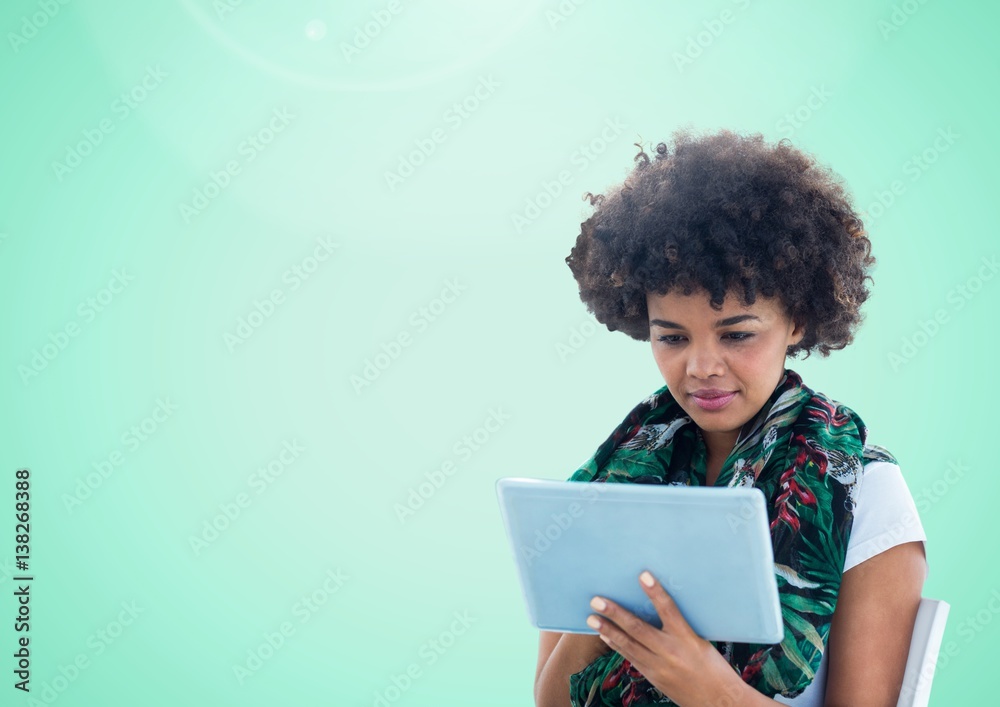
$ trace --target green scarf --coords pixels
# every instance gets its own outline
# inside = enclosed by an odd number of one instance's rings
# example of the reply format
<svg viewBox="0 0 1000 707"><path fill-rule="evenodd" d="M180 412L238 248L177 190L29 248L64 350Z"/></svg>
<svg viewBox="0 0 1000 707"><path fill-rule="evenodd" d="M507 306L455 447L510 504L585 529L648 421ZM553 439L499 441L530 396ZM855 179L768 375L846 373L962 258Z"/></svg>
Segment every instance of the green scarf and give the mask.
<svg viewBox="0 0 1000 707"><path fill-rule="evenodd" d="M867 429L860 417L847 407L803 385L800 375L788 369L758 414L747 422L713 486L720 487L759 487L767 500L776 576L785 631L781 644L712 643L744 681L766 696L796 697L811 683L822 660L841 581L863 465L872 460L896 461L883 448L866 445ZM569 481L665 484L703 486L706 482L706 447L700 431L664 386L636 406L583 466L570 477ZM676 704L647 681L623 655L611 650L569 678L572 707Z"/></svg>

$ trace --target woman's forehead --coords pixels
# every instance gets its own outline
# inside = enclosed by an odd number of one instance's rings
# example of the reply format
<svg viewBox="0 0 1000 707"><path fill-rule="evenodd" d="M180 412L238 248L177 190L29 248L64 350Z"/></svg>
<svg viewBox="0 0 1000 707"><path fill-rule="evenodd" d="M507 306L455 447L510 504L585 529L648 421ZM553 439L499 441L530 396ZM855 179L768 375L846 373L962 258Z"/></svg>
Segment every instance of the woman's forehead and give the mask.
<svg viewBox="0 0 1000 707"><path fill-rule="evenodd" d="M679 291L672 291L665 294L647 293L647 308L651 318L669 319L676 322L677 318L714 324L746 314L764 322L779 316L782 312L781 302L776 298L768 298L758 295L753 304L744 304L740 296L734 293L728 293L720 309L716 309L711 306L711 296L703 291L686 294ZM748 321L747 316L743 316L742 321Z"/></svg>

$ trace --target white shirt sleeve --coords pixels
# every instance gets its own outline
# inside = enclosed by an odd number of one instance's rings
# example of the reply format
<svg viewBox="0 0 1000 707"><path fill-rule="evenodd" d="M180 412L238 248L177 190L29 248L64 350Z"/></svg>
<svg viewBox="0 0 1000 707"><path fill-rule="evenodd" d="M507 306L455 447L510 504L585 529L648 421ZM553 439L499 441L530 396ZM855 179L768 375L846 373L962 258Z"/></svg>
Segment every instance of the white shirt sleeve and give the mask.
<svg viewBox="0 0 1000 707"><path fill-rule="evenodd" d="M874 461L865 465L856 503L854 519L846 553L844 572L872 557L899 544L912 541L923 541L925 556L927 538L917 511L914 500L898 465L883 461Z"/></svg>

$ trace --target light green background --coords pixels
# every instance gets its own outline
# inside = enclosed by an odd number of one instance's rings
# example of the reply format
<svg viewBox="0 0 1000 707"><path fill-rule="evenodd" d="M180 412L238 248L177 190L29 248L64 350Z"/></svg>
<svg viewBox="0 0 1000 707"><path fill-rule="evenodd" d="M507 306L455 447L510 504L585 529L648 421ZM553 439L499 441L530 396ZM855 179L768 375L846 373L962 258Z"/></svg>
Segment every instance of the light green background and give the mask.
<svg viewBox="0 0 1000 707"><path fill-rule="evenodd" d="M32 471L32 699L13 690L12 508L0 539L0 702L42 705L47 684L61 705L370 705L387 693L396 705L530 705L538 636L527 620L493 490L498 476L569 477L636 402L663 384L647 345L593 325L564 261L589 210L580 194L602 191L627 175L638 141L655 144L680 125L762 132L771 140L787 137L841 174L866 217L878 264L865 324L852 346L828 358L788 362L813 387L855 408L872 428L872 440L896 453L926 529L931 572L923 594L952 603L947 633L958 655L939 664L931 704L989 704L996 689L991 647L998 639L994 433L999 279L982 263L1000 255L996 226L996 5L966 1L801 3L788 1L596 3L516 0L492 4L435 0L357 3L182 0L146 3L15 0L1 10L0 293L2 297L0 504L13 506L13 470ZM276 288L285 297L244 343L229 347L224 337ZM179 209L233 160L239 170L201 212L186 220ZM449 460L452 472L419 509L400 521L396 507ZM287 620L294 631L242 683L233 672ZM213 542L195 552L191 540L242 493L249 502ZM357 391L350 380L402 335L409 342L371 384ZM570 183L520 230L513 221L564 169ZM342 47L380 10L392 19L365 46L346 57ZM435 149L404 180L390 186L385 176L430 138ZM338 245L295 290L285 272L309 265L319 237ZM303 450L267 484L256 471L278 458L286 442ZM176 406L140 443L130 437L162 400ZM290 117L256 154L247 142L284 109ZM53 165L82 143L86 156L69 172ZM389 689L412 665L417 676L398 694ZM108 301L114 273L133 278ZM490 433L482 426L496 409L507 419ZM944 475L950 462L969 467L960 479ZM42 349L52 355L40 372L29 369ZM480 87L464 117L453 110ZM307 610L301 600L314 594L326 603ZM61 351L50 342L77 326ZM141 96L126 112L120 94ZM105 480L95 468L118 459ZM91 318L88 297L106 302ZM339 569L343 584L322 586Z"/></svg>

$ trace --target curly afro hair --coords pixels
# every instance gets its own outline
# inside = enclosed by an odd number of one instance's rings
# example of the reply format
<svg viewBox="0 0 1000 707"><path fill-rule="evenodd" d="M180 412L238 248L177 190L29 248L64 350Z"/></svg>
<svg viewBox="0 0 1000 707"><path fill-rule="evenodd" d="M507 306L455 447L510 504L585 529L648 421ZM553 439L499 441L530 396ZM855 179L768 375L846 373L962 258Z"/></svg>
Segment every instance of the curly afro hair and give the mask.
<svg viewBox="0 0 1000 707"><path fill-rule="evenodd" d="M874 264L870 242L839 176L784 140L769 146L760 134L740 135L728 130L700 136L685 128L673 132L672 146L659 142L652 160L637 142L636 166L623 183L600 195L583 194L595 211L585 222L566 261L579 285L580 296L590 312L611 331L620 330L636 340L650 341L646 294L708 292L713 309L720 309L727 293L738 294L743 305L752 305L758 296L780 298L793 321L806 327L803 340L787 349L788 356L819 350L824 357L850 344L863 318L860 308L869 295L867 269Z"/></svg>

